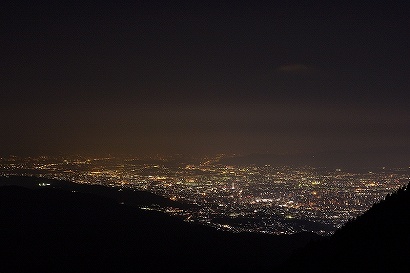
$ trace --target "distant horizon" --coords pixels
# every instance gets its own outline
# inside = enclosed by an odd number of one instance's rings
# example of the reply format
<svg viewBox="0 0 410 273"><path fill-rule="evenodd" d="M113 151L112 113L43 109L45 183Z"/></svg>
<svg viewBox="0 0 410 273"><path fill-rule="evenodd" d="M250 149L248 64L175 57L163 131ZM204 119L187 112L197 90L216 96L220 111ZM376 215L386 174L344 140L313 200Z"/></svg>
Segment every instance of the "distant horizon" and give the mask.
<svg viewBox="0 0 410 273"><path fill-rule="evenodd" d="M259 165L288 166L305 166L334 169L341 168L357 169L366 168L378 168L385 167L389 168L398 167L410 168L410 149L402 147L374 147L351 150L344 150L340 149L336 150L308 151L299 151L291 153L242 153L175 153L163 154L159 153L153 154L119 153L58 153L4 154L0 154L0 158L5 159L10 159L14 157L18 159L41 158L75 158L94 159L113 158L121 160L126 159L131 159L162 162L172 161L170 162L180 163L184 161L191 162L195 162L199 160L211 160L211 163L233 165L250 165L254 164Z"/></svg>
<svg viewBox="0 0 410 273"><path fill-rule="evenodd" d="M81 151L72 152L66 151L37 151L34 149L30 151L28 150L24 151L18 150L11 152L0 151L0 156L48 156L71 155L88 156L86 155L95 156L119 156L152 157L161 156L170 157L178 155L183 156L199 156L201 157L223 155L232 156L267 155L274 155L278 156L289 155L304 155L309 154L332 153L359 153L366 152L370 153L385 152L392 152L405 153L410 152L410 147L396 145L398 146L391 146L387 147L383 146L371 147L339 148L329 149L320 149L316 150L308 149L303 150L299 149L282 152L266 151L233 152L229 151L201 152L171 152L167 153L163 152L151 153L125 152L102 152L98 153L86 151L81 152Z"/></svg>

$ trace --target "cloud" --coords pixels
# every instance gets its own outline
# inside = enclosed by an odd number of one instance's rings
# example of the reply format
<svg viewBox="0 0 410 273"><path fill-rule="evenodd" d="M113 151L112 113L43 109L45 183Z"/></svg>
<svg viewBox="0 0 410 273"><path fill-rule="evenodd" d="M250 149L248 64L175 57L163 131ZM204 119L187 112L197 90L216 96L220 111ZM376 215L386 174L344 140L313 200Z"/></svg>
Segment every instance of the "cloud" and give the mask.
<svg viewBox="0 0 410 273"><path fill-rule="evenodd" d="M308 73L312 73L315 71L314 67L298 63L294 63L296 64L289 64L280 66L277 70L284 73L291 73L295 74Z"/></svg>

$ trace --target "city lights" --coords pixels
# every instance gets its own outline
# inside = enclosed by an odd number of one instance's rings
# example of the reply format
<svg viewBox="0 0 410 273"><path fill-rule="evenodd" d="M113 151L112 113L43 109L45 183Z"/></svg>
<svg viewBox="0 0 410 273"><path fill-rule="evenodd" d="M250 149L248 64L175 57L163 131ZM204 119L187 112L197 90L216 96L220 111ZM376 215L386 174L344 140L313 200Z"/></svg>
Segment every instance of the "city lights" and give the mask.
<svg viewBox="0 0 410 273"><path fill-rule="evenodd" d="M69 181L85 184L93 184L146 191L180 202L195 205L187 209L153 206L140 209L157 210L183 219L190 222L195 222L234 232L259 232L277 234L289 234L305 231L310 231L326 235L331 234L346 222L369 209L372 205L410 181L410 172L408 168L396 169L381 168L376 170L349 171L338 169L318 169L310 167L292 167L286 166L276 167L268 165L231 166L218 163L218 158L204 158L188 164L181 162L169 164L166 158L156 159L152 165L148 160L141 163L133 158L90 158L74 157L2 158L0 162L0 175L28 175ZM50 186L50 184L40 183L39 186ZM163 164L158 164L159 159Z"/></svg>

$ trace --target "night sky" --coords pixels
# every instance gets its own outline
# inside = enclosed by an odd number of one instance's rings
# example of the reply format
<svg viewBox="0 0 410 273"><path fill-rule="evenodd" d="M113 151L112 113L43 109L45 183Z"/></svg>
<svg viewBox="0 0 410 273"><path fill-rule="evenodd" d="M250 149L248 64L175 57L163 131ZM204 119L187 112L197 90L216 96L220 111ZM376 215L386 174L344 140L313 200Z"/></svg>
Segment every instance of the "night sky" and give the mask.
<svg viewBox="0 0 410 273"><path fill-rule="evenodd" d="M0 154L52 154L57 153L130 154L141 155L183 153L272 153L276 154L317 151L396 147L410 148L410 5L403 1L354 1L353 5L342 1L272 1L268 4L254 1L70 1L32 2L11 1L0 6Z"/></svg>

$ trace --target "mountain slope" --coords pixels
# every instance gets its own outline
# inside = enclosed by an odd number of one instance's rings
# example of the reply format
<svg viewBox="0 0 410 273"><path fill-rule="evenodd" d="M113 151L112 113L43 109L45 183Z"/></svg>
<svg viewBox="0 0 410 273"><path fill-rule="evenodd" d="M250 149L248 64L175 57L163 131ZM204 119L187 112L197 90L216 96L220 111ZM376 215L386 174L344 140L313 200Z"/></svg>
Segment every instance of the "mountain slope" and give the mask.
<svg viewBox="0 0 410 273"><path fill-rule="evenodd" d="M388 196L382 201L374 206L364 214L356 219L349 222L334 234L330 239L314 243L300 250L286 264L283 270L285 272L408 272L410 269L410 186L406 186L393 194Z"/></svg>
<svg viewBox="0 0 410 273"><path fill-rule="evenodd" d="M39 185L48 185L45 187L50 187L55 189L59 189L84 193L88 193L110 198L129 205L138 207L145 206L151 206L154 204L160 207L175 207L185 209L195 205L185 204L171 200L167 198L148 192L131 189L113 187L109 187L98 185L80 184L62 180L58 180L35 177L17 176L1 177L0 175L0 186L8 186L13 185L20 186L32 189L37 189L42 187Z"/></svg>
<svg viewBox="0 0 410 273"><path fill-rule="evenodd" d="M310 240L318 237L311 234L301 234L290 236L272 236L261 234L236 234L218 231L208 227L190 224L157 212L145 211L129 206L120 204L115 200L93 194L74 192L58 189L48 188L36 190L14 186L0 187L0 254L2 258L0 265L0 272L183 272L225 272L229 271L252 272L256 270L264 271L275 267L295 249L304 245Z"/></svg>

